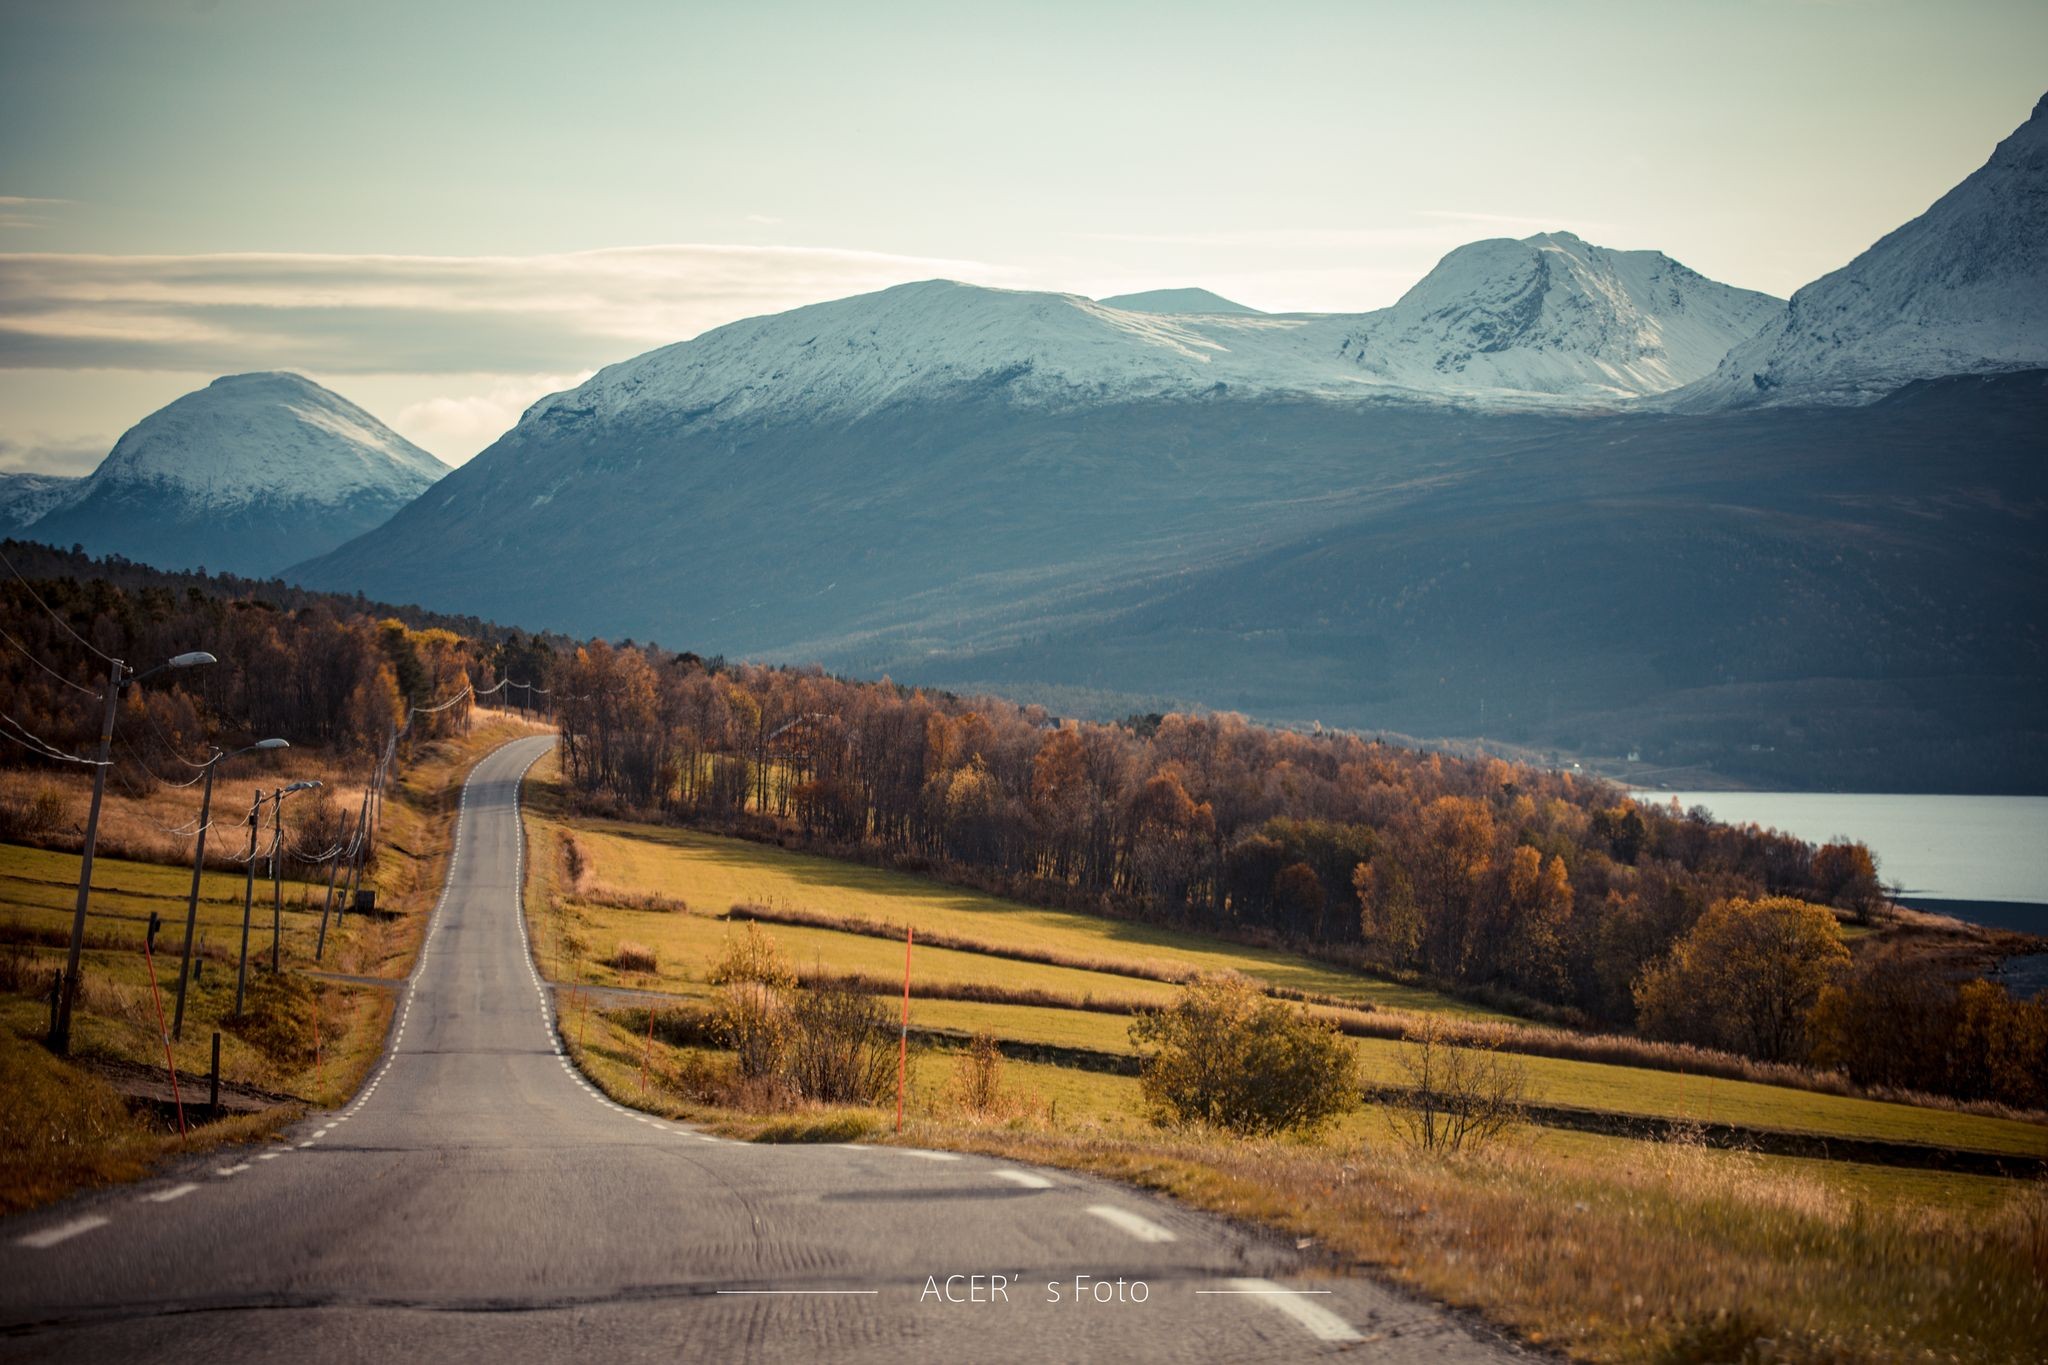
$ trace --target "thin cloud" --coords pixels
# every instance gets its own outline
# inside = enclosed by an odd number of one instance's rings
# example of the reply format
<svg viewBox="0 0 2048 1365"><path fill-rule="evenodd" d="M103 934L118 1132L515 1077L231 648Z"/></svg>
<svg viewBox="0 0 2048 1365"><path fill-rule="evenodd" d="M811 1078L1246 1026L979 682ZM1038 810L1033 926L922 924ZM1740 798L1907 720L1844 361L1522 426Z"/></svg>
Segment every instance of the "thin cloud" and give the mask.
<svg viewBox="0 0 2048 1365"><path fill-rule="evenodd" d="M253 368L287 368L343 373L566 373L595 367L741 318L934 276L1004 283L1011 273L980 262L831 249L692 244L639 247L521 257L453 257L250 253L176 256L0 253L0 366L19 368L118 368L225 372Z"/></svg>

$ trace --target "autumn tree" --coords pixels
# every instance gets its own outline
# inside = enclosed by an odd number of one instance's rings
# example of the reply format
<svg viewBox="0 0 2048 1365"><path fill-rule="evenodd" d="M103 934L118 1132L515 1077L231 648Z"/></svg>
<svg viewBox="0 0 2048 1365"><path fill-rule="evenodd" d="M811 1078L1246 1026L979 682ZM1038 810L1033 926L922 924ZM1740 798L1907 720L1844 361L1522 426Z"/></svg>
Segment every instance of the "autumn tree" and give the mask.
<svg viewBox="0 0 2048 1365"><path fill-rule="evenodd" d="M1822 993L1849 960L1838 923L1829 909L1791 898L1730 899L1713 905L1662 961L1647 969L1636 985L1635 998L1643 1031L1656 1036L1734 1051L1766 1061L1799 1061L1806 1055L1811 1014Z"/></svg>

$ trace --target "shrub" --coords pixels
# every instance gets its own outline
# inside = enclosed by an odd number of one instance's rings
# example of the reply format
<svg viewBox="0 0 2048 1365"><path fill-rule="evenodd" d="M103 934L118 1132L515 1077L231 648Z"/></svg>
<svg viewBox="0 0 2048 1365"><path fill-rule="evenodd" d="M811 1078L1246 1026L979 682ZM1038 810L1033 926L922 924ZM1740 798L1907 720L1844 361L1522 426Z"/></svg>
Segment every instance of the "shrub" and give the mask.
<svg viewBox="0 0 2048 1365"><path fill-rule="evenodd" d="M1183 989L1175 1005L1137 1020L1131 1027L1131 1039L1141 1054L1141 1087L1157 1121L1203 1123L1238 1133L1265 1134L1317 1128L1357 1102L1355 1056L1333 1026L1295 1007L1264 997L1256 985L1237 975L1204 976Z"/></svg>
<svg viewBox="0 0 2048 1365"><path fill-rule="evenodd" d="M780 1071L789 1037L789 1009L781 990L756 980L734 980L719 986L716 1006L719 1040L735 1052L735 1063L743 1079L754 1080L772 1076Z"/></svg>
<svg viewBox="0 0 2048 1365"><path fill-rule="evenodd" d="M1002 1089L1002 1052L993 1034L983 1032L976 1034L958 1057L954 1085L955 1097L961 1108L976 1119L984 1120L1000 1115L1005 1107Z"/></svg>
<svg viewBox="0 0 2048 1365"><path fill-rule="evenodd" d="M67 807L63 794L55 788L44 786L25 799L0 802L0 836L31 843L46 838L60 830L65 822Z"/></svg>
<svg viewBox="0 0 2048 1365"><path fill-rule="evenodd" d="M876 998L843 986L799 992L790 1011L784 1073L800 1095L809 1100L834 1104L878 1102L893 1089L897 1044L882 1006Z"/></svg>
<svg viewBox="0 0 2048 1365"><path fill-rule="evenodd" d="M628 941L620 941L610 961L610 965L617 971L626 972L654 973L658 971L658 955L652 947Z"/></svg>
<svg viewBox="0 0 2048 1365"><path fill-rule="evenodd" d="M741 936L728 936L724 952L708 973L707 981L718 986L749 982L787 991L796 984L797 977L773 938L756 924L749 922Z"/></svg>
<svg viewBox="0 0 2048 1365"><path fill-rule="evenodd" d="M1522 1064L1490 1048L1466 1046L1450 1041L1451 1034L1438 1020L1425 1023L1412 1043L1401 1055L1399 1065L1410 1090L1405 1103L1397 1115L1411 1143L1421 1150L1454 1152L1483 1146L1504 1133L1521 1118L1526 1075Z"/></svg>

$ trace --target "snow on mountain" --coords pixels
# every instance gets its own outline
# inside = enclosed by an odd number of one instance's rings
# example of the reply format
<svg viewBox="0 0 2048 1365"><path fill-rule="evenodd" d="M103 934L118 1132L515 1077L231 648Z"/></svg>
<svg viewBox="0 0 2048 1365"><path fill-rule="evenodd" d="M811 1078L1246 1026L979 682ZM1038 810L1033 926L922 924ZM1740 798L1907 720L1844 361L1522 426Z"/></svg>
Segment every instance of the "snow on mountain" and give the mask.
<svg viewBox="0 0 2048 1365"><path fill-rule="evenodd" d="M229 511L268 497L335 505L368 494L412 498L447 472L447 467L350 401L299 375L280 371L224 376L149 415L123 435L100 466L74 489L67 503L77 503L110 486L151 486L198 507Z"/></svg>
<svg viewBox="0 0 2048 1365"><path fill-rule="evenodd" d="M1438 389L1467 394L1524 393L1613 401L1659 393L1703 377L1736 345L1775 317L1783 305L1774 297L1713 282L1657 251L1620 251L1592 245L1566 231L1519 240L1495 239L1472 243L1451 253L1393 306L1361 318L1340 347L1362 374L1416 389Z"/></svg>
<svg viewBox="0 0 2048 1365"><path fill-rule="evenodd" d="M1264 392L1354 393L1372 386L1324 357L1319 365L1301 320L1255 317L1183 317L1121 310L1075 295L994 289L946 281L926 281L738 322L602 370L577 390L540 401L522 420L572 412L610 419L633 411L710 424L744 419L808 421L857 418L892 403L988 393L1029 407L1063 406L1193 395L1222 384Z"/></svg>
<svg viewBox="0 0 2048 1365"><path fill-rule="evenodd" d="M14 473L0 473L0 531L12 531L28 525L60 501L79 481L74 477L24 472Z"/></svg>
<svg viewBox="0 0 2048 1365"><path fill-rule="evenodd" d="M582 414L606 421L631 412L692 424L853 419L894 403L985 393L1031 407L1067 407L1213 394L1315 397L1613 404L1697 379L1781 306L1775 299L1713 283L1655 252L1612 252L1557 233L1520 242L1484 242L1454 252L1394 308L1361 315L1261 315L1199 289L1107 300L928 281L738 322L602 370L579 389L540 401L525 420Z"/></svg>
<svg viewBox="0 0 2048 1365"><path fill-rule="evenodd" d="M1710 376L1670 400L1678 408L1705 408L1767 404L1850 404L1870 401L1917 379L2048 366L2048 96L2043 97L2025 123L1998 145L1988 161L1918 217L1885 236L1846 266L1795 292L1781 318L1728 355Z"/></svg>
<svg viewBox="0 0 2048 1365"><path fill-rule="evenodd" d="M71 486L57 503L24 530L33 539L59 544L81 543L94 553L117 553L165 567L205 566L261 575L378 525L448 472L446 466L349 401L301 376L287 373L255 373L223 377L151 414L124 434L95 472Z"/></svg>
<svg viewBox="0 0 2048 1365"><path fill-rule="evenodd" d="M1235 302L1202 288L1188 287L1146 291L1107 297L1097 300L1105 306L1129 311L1165 314L1219 315L1261 315L1260 311Z"/></svg>

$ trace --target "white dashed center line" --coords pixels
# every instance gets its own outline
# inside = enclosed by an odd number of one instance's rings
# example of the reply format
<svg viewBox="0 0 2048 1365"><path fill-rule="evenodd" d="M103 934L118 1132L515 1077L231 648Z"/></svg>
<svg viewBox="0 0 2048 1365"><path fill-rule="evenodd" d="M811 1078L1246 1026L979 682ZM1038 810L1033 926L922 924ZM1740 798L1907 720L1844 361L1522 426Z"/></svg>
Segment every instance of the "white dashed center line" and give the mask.
<svg viewBox="0 0 2048 1365"><path fill-rule="evenodd" d="M1027 1171L1005 1168L992 1172L996 1177L1026 1189L1042 1190L1052 1188L1054 1183L1046 1177Z"/></svg>
<svg viewBox="0 0 2048 1365"><path fill-rule="evenodd" d="M109 1220L104 1216L88 1215L17 1238L19 1245L37 1249L46 1249L76 1236L107 1224Z"/></svg>
<svg viewBox="0 0 2048 1365"><path fill-rule="evenodd" d="M229 1177L250 1169L250 1163L242 1162L237 1164L217 1169L216 1176Z"/></svg>
<svg viewBox="0 0 2048 1365"><path fill-rule="evenodd" d="M1087 1206L1086 1212L1107 1222L1139 1240L1152 1243L1164 1243L1176 1241L1175 1234L1164 1227L1134 1212L1111 1205Z"/></svg>

